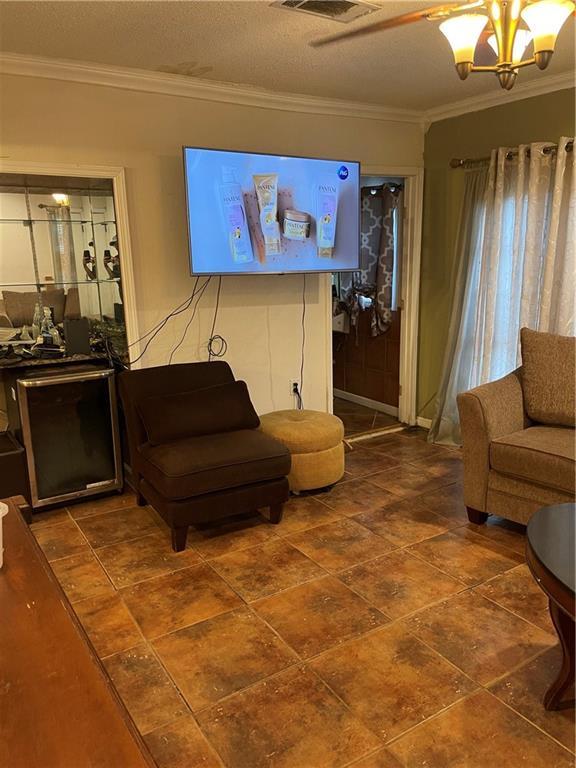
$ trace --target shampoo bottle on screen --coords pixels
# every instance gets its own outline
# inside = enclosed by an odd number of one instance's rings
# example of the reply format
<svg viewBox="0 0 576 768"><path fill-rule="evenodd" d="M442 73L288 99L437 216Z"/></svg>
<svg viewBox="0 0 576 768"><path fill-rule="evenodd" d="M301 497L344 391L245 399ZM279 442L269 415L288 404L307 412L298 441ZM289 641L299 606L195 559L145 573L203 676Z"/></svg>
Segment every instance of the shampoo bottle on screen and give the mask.
<svg viewBox="0 0 576 768"><path fill-rule="evenodd" d="M231 255L234 263L247 263L253 261L253 252L247 220L243 196L241 187L236 178L235 169L224 167L222 171L222 183L219 188L222 211Z"/></svg>

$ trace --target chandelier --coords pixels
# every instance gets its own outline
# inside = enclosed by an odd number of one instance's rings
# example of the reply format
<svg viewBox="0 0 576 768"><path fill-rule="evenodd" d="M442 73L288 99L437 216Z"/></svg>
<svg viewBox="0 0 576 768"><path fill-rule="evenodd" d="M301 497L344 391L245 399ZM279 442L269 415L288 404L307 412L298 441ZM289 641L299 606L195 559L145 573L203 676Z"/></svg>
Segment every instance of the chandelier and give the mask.
<svg viewBox="0 0 576 768"><path fill-rule="evenodd" d="M440 25L440 29L448 40L453 52L458 75L463 81L473 72L488 72L496 74L503 89L510 90L514 85L519 69L534 64L542 71L547 67L553 54L557 37L562 26L575 9L575 3L569 0L479 0L451 10L447 8L428 15L429 19L448 17ZM475 51L481 36L490 31L487 41L497 56L496 64L486 66L474 64ZM525 51L533 42L533 57L524 58Z"/></svg>

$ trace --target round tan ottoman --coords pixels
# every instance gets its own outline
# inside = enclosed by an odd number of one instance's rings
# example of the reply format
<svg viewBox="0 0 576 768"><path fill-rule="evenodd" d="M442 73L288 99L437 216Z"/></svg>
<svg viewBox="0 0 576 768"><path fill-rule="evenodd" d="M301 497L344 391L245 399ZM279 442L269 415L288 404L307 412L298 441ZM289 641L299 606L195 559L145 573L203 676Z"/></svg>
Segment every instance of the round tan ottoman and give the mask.
<svg viewBox="0 0 576 768"><path fill-rule="evenodd" d="M344 426L339 418L330 414L309 410L283 410L266 414L260 417L262 431L283 443L291 451L292 465L288 478L291 491L300 491L321 488L334 484L344 475Z"/></svg>

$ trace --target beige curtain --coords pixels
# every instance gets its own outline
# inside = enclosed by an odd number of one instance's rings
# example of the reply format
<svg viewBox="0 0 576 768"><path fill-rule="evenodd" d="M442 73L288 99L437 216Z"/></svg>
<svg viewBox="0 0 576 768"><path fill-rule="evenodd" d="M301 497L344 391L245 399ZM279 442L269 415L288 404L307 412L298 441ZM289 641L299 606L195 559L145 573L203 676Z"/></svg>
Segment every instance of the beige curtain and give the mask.
<svg viewBox="0 0 576 768"><path fill-rule="evenodd" d="M478 236L467 243L465 235L459 239L459 257L466 275L460 295L455 296L443 378L437 401L437 409L430 436L434 442L460 443L456 397L458 393L503 376L520 364L519 331L522 326L570 336L575 333L576 204L573 141L562 137L556 149L545 143L519 146L516 150L505 147L492 152L484 198L482 204L462 207L460 232L475 232Z"/></svg>

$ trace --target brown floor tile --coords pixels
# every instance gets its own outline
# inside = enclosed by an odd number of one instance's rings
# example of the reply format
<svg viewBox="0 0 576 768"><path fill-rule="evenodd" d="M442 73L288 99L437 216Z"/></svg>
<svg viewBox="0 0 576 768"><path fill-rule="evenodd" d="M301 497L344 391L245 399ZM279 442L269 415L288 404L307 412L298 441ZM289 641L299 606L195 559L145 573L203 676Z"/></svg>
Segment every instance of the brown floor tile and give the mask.
<svg viewBox="0 0 576 768"><path fill-rule="evenodd" d="M458 484L453 484L441 488L430 493L427 493L418 497L420 501L437 514L465 523L468 521L466 509L464 502L462 485Z"/></svg>
<svg viewBox="0 0 576 768"><path fill-rule="evenodd" d="M205 558L212 558L260 544L276 539L276 525L271 524L257 514L246 518L240 518L212 528L195 529L191 527L188 534L188 546L192 547Z"/></svg>
<svg viewBox="0 0 576 768"><path fill-rule="evenodd" d="M402 768L402 764L386 749L382 749L365 758L353 763L349 768Z"/></svg>
<svg viewBox="0 0 576 768"><path fill-rule="evenodd" d="M384 740L388 741L472 691L477 685L398 625L391 625L326 653L310 662L311 666L360 719Z"/></svg>
<svg viewBox="0 0 576 768"><path fill-rule="evenodd" d="M443 451L442 455L431 456L427 458L412 460L412 465L423 469L427 472L435 476L440 477L452 483L462 483L463 479L463 463L460 455L455 452Z"/></svg>
<svg viewBox="0 0 576 768"><path fill-rule="evenodd" d="M158 768L221 768L223 764L205 738L191 715L185 715L174 722L148 733L145 738L146 743L156 763Z"/></svg>
<svg viewBox="0 0 576 768"><path fill-rule="evenodd" d="M361 479L335 485L330 491L322 496L322 501L342 515L351 516L380 509L398 500L398 497L391 493L371 484L368 480Z"/></svg>
<svg viewBox="0 0 576 768"><path fill-rule="evenodd" d="M66 520L68 521L49 526L43 526L33 530L34 535L48 561L51 562L66 557L88 551L88 545L85 538L79 530L78 527L71 519Z"/></svg>
<svg viewBox="0 0 576 768"><path fill-rule="evenodd" d="M559 644L523 666L507 677L490 687L492 693L526 718L574 752L575 736L574 707L557 711L545 711L543 704L543 699L546 692L555 679L561 665L562 653Z"/></svg>
<svg viewBox="0 0 576 768"><path fill-rule="evenodd" d="M371 437L367 438L362 441L362 445L369 450L379 449L385 446L391 448L394 446L404 446L404 437L405 431L401 430L399 431L389 432Z"/></svg>
<svg viewBox="0 0 576 768"><path fill-rule="evenodd" d="M443 603L424 610L405 620L405 627L479 683L486 685L555 643L555 637L526 622L497 605L472 592L468 592L451 598Z"/></svg>
<svg viewBox="0 0 576 768"><path fill-rule="evenodd" d="M496 543L525 557L526 545L526 527L520 524L495 516L490 516L485 524L479 525L468 523L467 528L478 535L485 537Z"/></svg>
<svg viewBox="0 0 576 768"><path fill-rule="evenodd" d="M388 427L399 427L400 423L396 417L390 415L380 411L377 411L375 416L374 423L374 429L380 429Z"/></svg>
<svg viewBox="0 0 576 768"><path fill-rule="evenodd" d="M322 502L328 494L322 494L318 497L306 496L291 497L284 507L283 519L280 524L274 526L275 532L281 536L287 535L340 519L342 515Z"/></svg>
<svg viewBox="0 0 576 768"><path fill-rule="evenodd" d="M358 515L354 519L375 533L386 538L394 547L403 547L433 537L459 525L459 523L437 515L421 503L418 498L411 498L395 502L382 509L369 512Z"/></svg>
<svg viewBox="0 0 576 768"><path fill-rule="evenodd" d="M355 445L353 449L345 454L345 470L352 476L356 478L376 473L390 468L399 466L399 461L389 456L373 451L362 448Z"/></svg>
<svg viewBox="0 0 576 768"><path fill-rule="evenodd" d="M403 498L415 496L436 490L444 485L448 484L446 479L441 477L437 477L423 470L405 464L393 469L386 470L370 476L370 482Z"/></svg>
<svg viewBox="0 0 576 768"><path fill-rule="evenodd" d="M96 558L89 550L73 556L56 561L52 564L52 568L59 582L71 603L88 598L113 593L113 587L105 572Z"/></svg>
<svg viewBox="0 0 576 768"><path fill-rule="evenodd" d="M344 424L345 436L350 436L389 426L399 426L399 422L395 417L379 411L339 398L334 398L334 414L340 418Z"/></svg>
<svg viewBox="0 0 576 768"><path fill-rule="evenodd" d="M328 576L310 582L256 602L253 608L304 658L311 657L337 644L344 642L387 622L387 618L335 578Z"/></svg>
<svg viewBox="0 0 576 768"><path fill-rule="evenodd" d="M170 537L159 531L138 539L99 548L97 554L100 561L117 588L124 587L154 577L185 568L200 563L201 559L197 552L192 549L187 549L176 554L171 547Z"/></svg>
<svg viewBox="0 0 576 768"><path fill-rule="evenodd" d="M152 512L146 507L131 507L108 512L101 514L95 514L78 520L78 525L94 549L128 540L136 539L152 533L156 533L160 530L156 519Z"/></svg>
<svg viewBox="0 0 576 768"><path fill-rule="evenodd" d="M113 593L85 599L74 604L74 610L100 658L122 651L142 642L142 636L130 613L117 593Z"/></svg>
<svg viewBox="0 0 576 768"><path fill-rule="evenodd" d="M329 571L334 572L361 562L375 558L391 550L393 546L386 540L376 535L365 527L351 519L344 519L339 521L315 528L289 537L289 541L313 560Z"/></svg>
<svg viewBox="0 0 576 768"><path fill-rule="evenodd" d="M68 510L73 520L92 515L136 506L136 498L134 492L128 491L122 494L115 494L95 499L92 499L76 504L69 505Z"/></svg>
<svg viewBox="0 0 576 768"><path fill-rule="evenodd" d="M474 591L487 597L524 619L538 626L548 632L553 633L554 629L551 620L548 607L548 600L544 593L539 587L526 565L522 565L477 587Z"/></svg>
<svg viewBox="0 0 576 768"><path fill-rule="evenodd" d="M444 448L432 445L420 440L408 439L401 433L397 433L398 438L395 442L384 443L374 448L383 455L387 455L400 463L408 463L426 461L434 462L443 458L449 453Z"/></svg>
<svg viewBox="0 0 576 768"><path fill-rule="evenodd" d="M252 601L272 594L310 580L325 573L313 561L306 557L298 550L284 541L279 541L229 554L210 562L218 572L245 600Z"/></svg>
<svg viewBox="0 0 576 768"><path fill-rule="evenodd" d="M367 410L367 414L353 414L339 415L344 424L345 433L345 437L349 437L367 432L374 429L375 416L375 412Z"/></svg>
<svg viewBox="0 0 576 768"><path fill-rule="evenodd" d="M223 614L170 634L156 640L154 646L165 667L192 709L198 711L264 678L281 671L295 662L297 658L279 638L249 609L243 608L236 611Z"/></svg>
<svg viewBox="0 0 576 768"><path fill-rule="evenodd" d="M425 442L427 442L429 430L418 426L412 427L406 427L402 432L402 437L407 438L416 439Z"/></svg>
<svg viewBox="0 0 576 768"><path fill-rule="evenodd" d="M356 567L338 575L340 579L352 589L393 619L399 618L466 589L464 584L442 573L428 564L404 551L397 551Z"/></svg>
<svg viewBox="0 0 576 768"><path fill-rule="evenodd" d="M314 674L304 668L295 667L256 685L199 714L198 719L202 729L224 760L228 768L265 768L272 765L276 768L339 768L379 747L379 740L348 711Z"/></svg>
<svg viewBox="0 0 576 768"><path fill-rule="evenodd" d="M523 558L510 550L506 550L487 539L479 536L463 528L458 528L446 533L419 543L411 547L410 551L416 554L448 574L464 582L469 586L475 586L514 567L522 562Z"/></svg>
<svg viewBox="0 0 576 768"><path fill-rule="evenodd" d="M156 637L207 619L240 606L242 601L219 576L207 565L202 564L151 579L121 590L121 594L146 637Z"/></svg>
<svg viewBox="0 0 576 768"><path fill-rule="evenodd" d="M187 708L170 679L148 646L144 643L126 651L114 655L104 660L104 664L112 681L140 732L145 734L166 724L187 713Z"/></svg>
<svg viewBox="0 0 576 768"><path fill-rule="evenodd" d="M437 768L487 768L491 766L502 768L553 768L573 768L572 755L540 731L499 702L487 692L481 691L453 706L439 716L420 726L393 743L389 748L399 759L404 768L419 768L426 766Z"/></svg>
<svg viewBox="0 0 576 768"><path fill-rule="evenodd" d="M46 527L60 523L65 523L69 521L70 517L66 508L62 507L46 511L40 511L33 513L32 522L30 526L32 531L36 531L43 527Z"/></svg>

